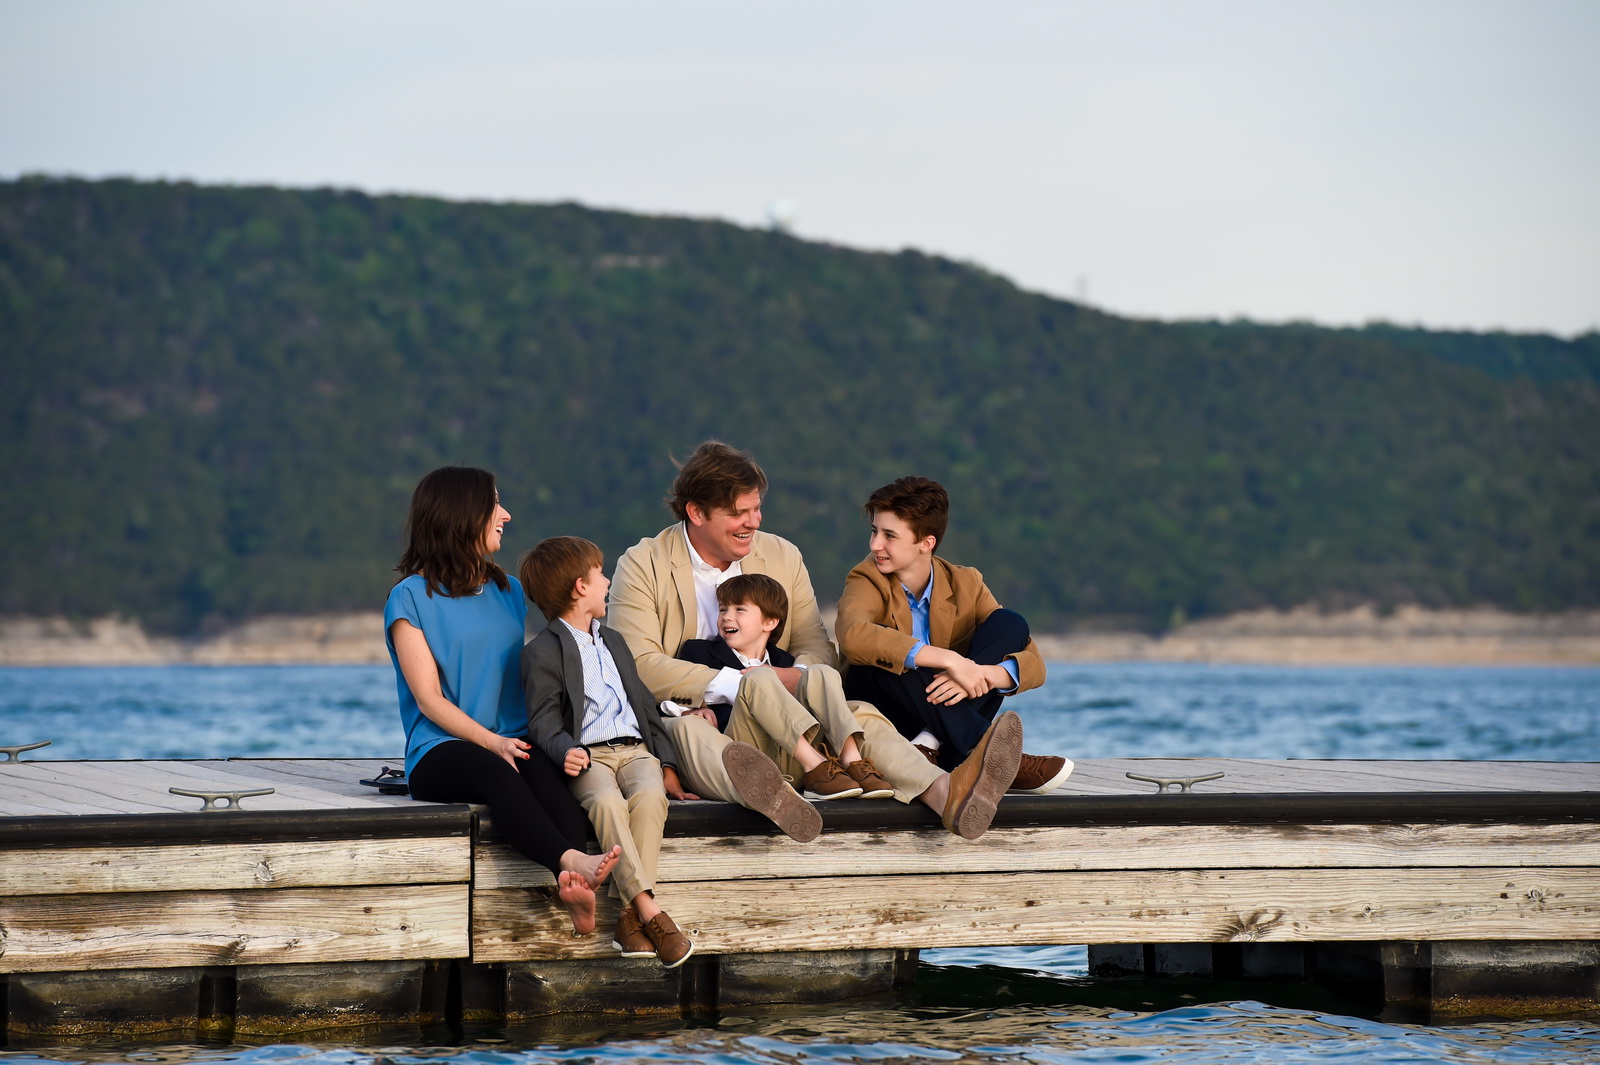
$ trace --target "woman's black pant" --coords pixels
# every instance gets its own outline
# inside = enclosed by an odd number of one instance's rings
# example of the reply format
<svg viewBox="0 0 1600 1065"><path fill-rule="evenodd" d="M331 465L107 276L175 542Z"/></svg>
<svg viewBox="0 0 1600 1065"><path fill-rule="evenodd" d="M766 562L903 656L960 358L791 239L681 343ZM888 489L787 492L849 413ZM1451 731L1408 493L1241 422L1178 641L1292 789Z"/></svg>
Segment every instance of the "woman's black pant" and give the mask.
<svg viewBox="0 0 1600 1065"><path fill-rule="evenodd" d="M433 802L486 804L490 809L496 833L519 853L558 875L561 855L568 849L585 851L590 828L586 815L568 790L560 772L539 749L534 749L513 769L502 757L466 740L447 740L430 749L418 762L409 776L409 789L415 798Z"/></svg>

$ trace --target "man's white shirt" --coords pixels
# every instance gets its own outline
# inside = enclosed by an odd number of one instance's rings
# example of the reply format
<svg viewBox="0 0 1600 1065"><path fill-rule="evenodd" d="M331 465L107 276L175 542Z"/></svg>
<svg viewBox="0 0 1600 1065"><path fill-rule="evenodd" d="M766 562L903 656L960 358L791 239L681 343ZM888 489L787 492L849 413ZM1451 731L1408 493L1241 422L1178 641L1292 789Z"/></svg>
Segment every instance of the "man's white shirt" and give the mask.
<svg viewBox="0 0 1600 1065"><path fill-rule="evenodd" d="M688 537L686 521L682 526L693 574L698 615L696 633L696 639L711 639L717 635L717 620L719 609L716 590L725 581L742 574L742 562L734 561L725 569L720 570L703 560ZM706 688L703 698L704 705L726 704L730 705L736 700L742 675L738 670L722 667Z"/></svg>

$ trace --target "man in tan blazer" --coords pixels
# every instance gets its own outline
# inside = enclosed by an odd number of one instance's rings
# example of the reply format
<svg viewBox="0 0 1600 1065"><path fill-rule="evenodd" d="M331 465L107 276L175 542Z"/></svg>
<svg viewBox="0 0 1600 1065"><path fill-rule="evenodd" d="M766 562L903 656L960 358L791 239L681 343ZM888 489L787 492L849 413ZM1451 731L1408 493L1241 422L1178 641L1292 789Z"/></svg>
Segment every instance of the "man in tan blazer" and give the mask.
<svg viewBox="0 0 1600 1065"><path fill-rule="evenodd" d="M873 491L863 508L873 523L868 557L848 573L837 616L838 642L849 667L845 679L846 697L873 702L932 761L951 766L965 758L999 711L1004 696L1038 687L1045 679L1044 662L1021 614L1001 608L977 569L951 564L935 553L948 525L949 497L944 487L927 477L906 476ZM1063 783L1074 767L1064 757L1024 754L1010 791L1046 793Z"/></svg>
<svg viewBox="0 0 1600 1065"><path fill-rule="evenodd" d="M751 456L717 441L706 441L682 466L667 502L679 521L624 552L615 569L608 615L612 626L626 637L642 679L657 699L695 706L740 698L739 672L680 661L675 656L685 640L710 638L715 632L717 584L738 573L765 573L782 583L790 601L789 621L778 645L796 658L795 666L773 671L792 694L808 664L837 665L837 654L825 631L802 555L792 543L760 530L767 477ZM988 829L999 800L1014 777L1021 750L1021 720L1014 714L998 715L967 759L947 773L931 764L871 705L851 706L861 727L860 750L903 802L921 801L939 814L947 829L973 839ZM788 785L774 796L764 766L753 767L734 743L699 716L687 715L666 722L692 790L751 807L782 823L795 801L811 809ZM760 686L746 685L747 697L759 697Z"/></svg>

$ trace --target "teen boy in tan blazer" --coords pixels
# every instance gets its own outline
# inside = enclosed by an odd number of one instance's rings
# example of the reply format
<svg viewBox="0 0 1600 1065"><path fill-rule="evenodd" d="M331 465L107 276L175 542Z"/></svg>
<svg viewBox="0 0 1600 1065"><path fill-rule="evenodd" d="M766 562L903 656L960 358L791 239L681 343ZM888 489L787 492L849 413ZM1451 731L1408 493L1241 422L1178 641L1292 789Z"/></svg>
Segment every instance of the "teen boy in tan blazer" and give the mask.
<svg viewBox="0 0 1600 1065"><path fill-rule="evenodd" d="M874 491L863 507L872 523L868 557L848 573L837 616L838 642L849 665L844 679L847 698L870 700L933 762L950 766L965 758L1000 711L1004 696L1040 686L1046 677L1044 663L1023 616L1002 608L976 569L952 564L935 554L948 524L949 499L945 488L927 477L905 476ZM1024 754L1009 790L1037 794L1055 789L1072 773L1072 762L1062 757Z"/></svg>

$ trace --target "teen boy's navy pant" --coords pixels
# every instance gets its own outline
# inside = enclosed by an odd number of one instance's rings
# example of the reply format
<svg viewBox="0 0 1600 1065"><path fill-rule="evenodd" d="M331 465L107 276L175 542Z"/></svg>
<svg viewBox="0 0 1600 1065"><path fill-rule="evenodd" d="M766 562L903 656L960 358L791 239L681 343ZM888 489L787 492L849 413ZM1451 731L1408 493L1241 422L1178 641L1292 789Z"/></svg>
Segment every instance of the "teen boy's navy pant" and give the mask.
<svg viewBox="0 0 1600 1065"><path fill-rule="evenodd" d="M1000 708L1003 695L996 690L979 699L966 699L950 707L930 703L926 691L938 671L923 666L897 674L874 666L851 664L844 680L846 698L869 702L879 709L905 738L912 739L925 730L940 740L939 756L941 768L949 769L960 763L976 745ZM1031 634L1025 619L1018 613L1003 608L995 610L977 626L966 656L980 665L995 665L1026 648Z"/></svg>

